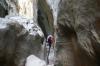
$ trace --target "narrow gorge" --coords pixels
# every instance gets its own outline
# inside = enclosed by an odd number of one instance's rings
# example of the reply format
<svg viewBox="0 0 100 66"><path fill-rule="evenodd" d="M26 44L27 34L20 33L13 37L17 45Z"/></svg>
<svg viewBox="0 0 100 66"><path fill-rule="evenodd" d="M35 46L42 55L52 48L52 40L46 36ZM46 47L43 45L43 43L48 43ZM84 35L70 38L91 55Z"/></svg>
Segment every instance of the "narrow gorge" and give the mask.
<svg viewBox="0 0 100 66"><path fill-rule="evenodd" d="M0 0L0 66L100 66L100 50L99 52L100 44L100 1L98 0ZM48 35L52 35L54 39L53 38L54 42L50 50L50 54L48 57L48 50L47 39ZM49 59L49 64L47 64L47 60Z"/></svg>

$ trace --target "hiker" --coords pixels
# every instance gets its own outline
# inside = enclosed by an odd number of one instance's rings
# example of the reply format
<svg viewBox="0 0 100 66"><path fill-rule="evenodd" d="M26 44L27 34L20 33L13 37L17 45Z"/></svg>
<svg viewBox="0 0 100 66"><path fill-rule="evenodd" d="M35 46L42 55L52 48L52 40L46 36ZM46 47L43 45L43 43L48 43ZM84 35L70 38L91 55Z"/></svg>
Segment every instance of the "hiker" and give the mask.
<svg viewBox="0 0 100 66"><path fill-rule="evenodd" d="M48 59L50 52L51 45L53 44L54 40L53 36L52 35L48 35L47 40L47 44L48 42L49 48L47 58L47 62L49 65L49 59Z"/></svg>
<svg viewBox="0 0 100 66"><path fill-rule="evenodd" d="M47 37L47 41L49 46L49 51L51 47L51 46L53 43L54 39L52 35L50 35Z"/></svg>

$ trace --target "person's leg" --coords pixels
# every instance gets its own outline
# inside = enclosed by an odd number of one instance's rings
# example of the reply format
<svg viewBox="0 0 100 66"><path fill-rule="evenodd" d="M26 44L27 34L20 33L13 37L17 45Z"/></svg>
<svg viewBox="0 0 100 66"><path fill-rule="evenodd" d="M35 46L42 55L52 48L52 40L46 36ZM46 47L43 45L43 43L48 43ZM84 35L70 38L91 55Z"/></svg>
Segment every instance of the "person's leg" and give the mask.
<svg viewBox="0 0 100 66"><path fill-rule="evenodd" d="M47 58L47 64L49 64L49 56L50 52L51 44L49 44L49 48Z"/></svg>
<svg viewBox="0 0 100 66"><path fill-rule="evenodd" d="M49 48L48 55L49 56L51 45L52 44L49 44Z"/></svg>

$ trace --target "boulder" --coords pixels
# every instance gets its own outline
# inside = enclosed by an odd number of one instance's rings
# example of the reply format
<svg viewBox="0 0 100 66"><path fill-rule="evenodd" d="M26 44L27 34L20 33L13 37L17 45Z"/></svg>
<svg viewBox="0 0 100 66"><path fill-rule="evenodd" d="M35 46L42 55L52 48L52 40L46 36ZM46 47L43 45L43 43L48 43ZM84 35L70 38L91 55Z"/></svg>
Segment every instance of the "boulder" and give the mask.
<svg viewBox="0 0 100 66"><path fill-rule="evenodd" d="M21 18L16 17L14 17L18 19L17 20L11 17L9 19L7 18L0 18L0 22L1 20L0 24L2 25L0 28L0 66L24 66L26 59L29 55L33 54L40 58L41 52L41 47L42 43L41 40L43 40L43 34L38 26L35 25L37 24L32 25L32 27L29 23L30 27L26 26L28 25L25 26L25 24L26 24L28 23L24 23L22 22L27 22L27 19L25 20ZM27 30L29 29L32 31ZM34 33L36 34L33 34Z"/></svg>

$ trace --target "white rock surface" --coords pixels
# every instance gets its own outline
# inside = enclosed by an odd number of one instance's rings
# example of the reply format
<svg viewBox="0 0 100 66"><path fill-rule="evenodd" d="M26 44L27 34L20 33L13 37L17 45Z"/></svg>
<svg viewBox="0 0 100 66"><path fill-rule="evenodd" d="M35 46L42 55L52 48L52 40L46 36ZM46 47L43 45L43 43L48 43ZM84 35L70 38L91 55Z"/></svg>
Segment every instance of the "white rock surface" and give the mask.
<svg viewBox="0 0 100 66"><path fill-rule="evenodd" d="M46 62L40 59L34 55L31 55L27 57L25 66L46 66Z"/></svg>
<svg viewBox="0 0 100 66"><path fill-rule="evenodd" d="M30 33L28 34L34 35L34 36L38 34L38 36L39 34L42 38L44 35L41 29L37 24L37 23L32 20L30 20L20 16L6 16L6 18L0 18L0 29L6 28L7 27L7 23L11 23L18 22L21 26L22 24L25 29L26 30Z"/></svg>

